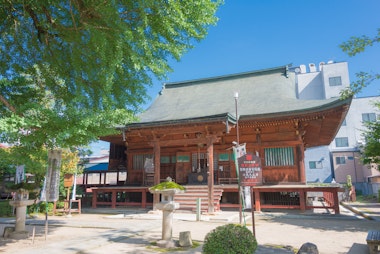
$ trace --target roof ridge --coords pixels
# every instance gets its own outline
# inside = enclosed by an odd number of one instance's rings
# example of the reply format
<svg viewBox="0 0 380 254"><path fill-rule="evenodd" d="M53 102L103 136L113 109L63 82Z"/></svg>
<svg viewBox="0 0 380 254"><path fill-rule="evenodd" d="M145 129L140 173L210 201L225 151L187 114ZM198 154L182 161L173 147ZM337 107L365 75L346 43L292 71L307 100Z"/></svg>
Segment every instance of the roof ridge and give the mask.
<svg viewBox="0 0 380 254"><path fill-rule="evenodd" d="M186 86L190 84L201 83L220 80L232 79L236 78L240 78L243 76L261 75L266 74L269 72L276 72L283 71L285 76L287 76L288 69L291 65L292 64L287 64L287 65L257 70L244 72L236 73L232 74L222 75L211 77L202 78L183 81L173 82L164 83L162 89L168 88L173 88L177 87Z"/></svg>

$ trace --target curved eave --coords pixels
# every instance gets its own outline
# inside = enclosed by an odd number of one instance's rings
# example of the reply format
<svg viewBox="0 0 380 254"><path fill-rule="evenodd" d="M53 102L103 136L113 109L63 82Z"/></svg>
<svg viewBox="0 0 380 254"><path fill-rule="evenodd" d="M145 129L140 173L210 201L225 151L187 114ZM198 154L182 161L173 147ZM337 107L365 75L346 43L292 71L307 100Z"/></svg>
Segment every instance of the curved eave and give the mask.
<svg viewBox="0 0 380 254"><path fill-rule="evenodd" d="M130 130L140 129L151 128L159 127L172 126L180 125L195 124L214 123L215 122L224 122L228 121L230 123L236 123L236 118L230 114L228 113L224 113L224 114L202 117L198 118L182 119L163 121L148 122L127 124L126 126L122 127L118 127L118 129L129 131Z"/></svg>

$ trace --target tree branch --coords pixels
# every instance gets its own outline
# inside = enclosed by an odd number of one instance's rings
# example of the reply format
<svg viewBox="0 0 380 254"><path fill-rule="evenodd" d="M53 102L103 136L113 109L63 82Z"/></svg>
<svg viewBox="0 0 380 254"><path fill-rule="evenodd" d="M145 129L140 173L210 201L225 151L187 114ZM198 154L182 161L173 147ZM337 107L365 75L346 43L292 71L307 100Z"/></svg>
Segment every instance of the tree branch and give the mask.
<svg viewBox="0 0 380 254"><path fill-rule="evenodd" d="M16 113L16 109L6 100L6 98L1 95L0 96L0 101L10 110L14 113Z"/></svg>

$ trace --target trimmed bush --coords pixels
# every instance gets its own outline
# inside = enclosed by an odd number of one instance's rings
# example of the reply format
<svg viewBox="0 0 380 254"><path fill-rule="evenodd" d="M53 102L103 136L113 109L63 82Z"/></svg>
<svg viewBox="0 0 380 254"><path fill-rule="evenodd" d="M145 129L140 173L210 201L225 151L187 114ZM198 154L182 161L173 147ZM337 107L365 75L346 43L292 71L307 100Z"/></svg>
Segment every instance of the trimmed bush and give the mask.
<svg viewBox="0 0 380 254"><path fill-rule="evenodd" d="M241 225L235 224L225 224L227 225L220 226L216 228L207 234L204 241L203 249L203 253L208 254L233 254L237 253L242 254L250 254L254 253L257 248L257 242L251 231L246 227Z"/></svg>

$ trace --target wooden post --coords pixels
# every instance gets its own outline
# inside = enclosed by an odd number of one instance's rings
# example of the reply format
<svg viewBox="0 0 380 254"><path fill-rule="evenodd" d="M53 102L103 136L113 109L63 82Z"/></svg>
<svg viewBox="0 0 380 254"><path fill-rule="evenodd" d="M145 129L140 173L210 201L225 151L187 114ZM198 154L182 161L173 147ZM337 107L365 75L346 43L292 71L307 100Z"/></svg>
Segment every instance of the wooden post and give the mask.
<svg viewBox="0 0 380 254"><path fill-rule="evenodd" d="M255 210L259 212L261 211L260 195L260 191L258 189L254 189L255 199Z"/></svg>
<svg viewBox="0 0 380 254"><path fill-rule="evenodd" d="M97 191L93 189L92 190L92 195L93 193L92 200L92 208L96 208L97 206Z"/></svg>
<svg viewBox="0 0 380 254"><path fill-rule="evenodd" d="M306 194L304 190L300 189L299 193L300 197L299 195L300 203L300 209L303 213L306 209L306 196L308 196L304 194Z"/></svg>
<svg viewBox="0 0 380 254"><path fill-rule="evenodd" d="M339 189L335 188L332 193L333 195L334 204L334 208L335 214L340 214L339 201L338 194L338 190Z"/></svg>
<svg viewBox="0 0 380 254"><path fill-rule="evenodd" d="M252 228L253 232L252 230L254 236L256 237L255 228L255 213L254 215L255 209L255 205L254 207L255 200L254 195L253 188L251 185L250 189L251 201L251 210L252 216L251 214L252 220Z"/></svg>
<svg viewBox="0 0 380 254"><path fill-rule="evenodd" d="M211 137L209 138L207 138L207 146L208 162L207 160L208 166L208 211L209 213L213 213L215 212L214 205L214 166L213 151L214 153L213 146L213 138Z"/></svg>
<svg viewBox="0 0 380 254"><path fill-rule="evenodd" d="M153 143L154 162L154 185L156 185L160 183L160 144L158 140L155 140ZM154 194L153 197L153 208L155 211L155 207L160 201L160 195L158 194Z"/></svg>
<svg viewBox="0 0 380 254"><path fill-rule="evenodd" d="M116 200L117 190L112 190L111 194L112 192L111 201L111 206L112 208L116 208Z"/></svg>
<svg viewBox="0 0 380 254"><path fill-rule="evenodd" d="M145 190L142 190L141 195L142 193L142 202L141 206L142 208L146 208L146 201L147 189L143 189Z"/></svg>
<svg viewBox="0 0 380 254"><path fill-rule="evenodd" d="M298 162L299 174L300 178L300 182L305 184L306 182L306 176L304 162L304 148L302 144L300 145L298 145L296 150L297 154L298 159L299 158Z"/></svg>

